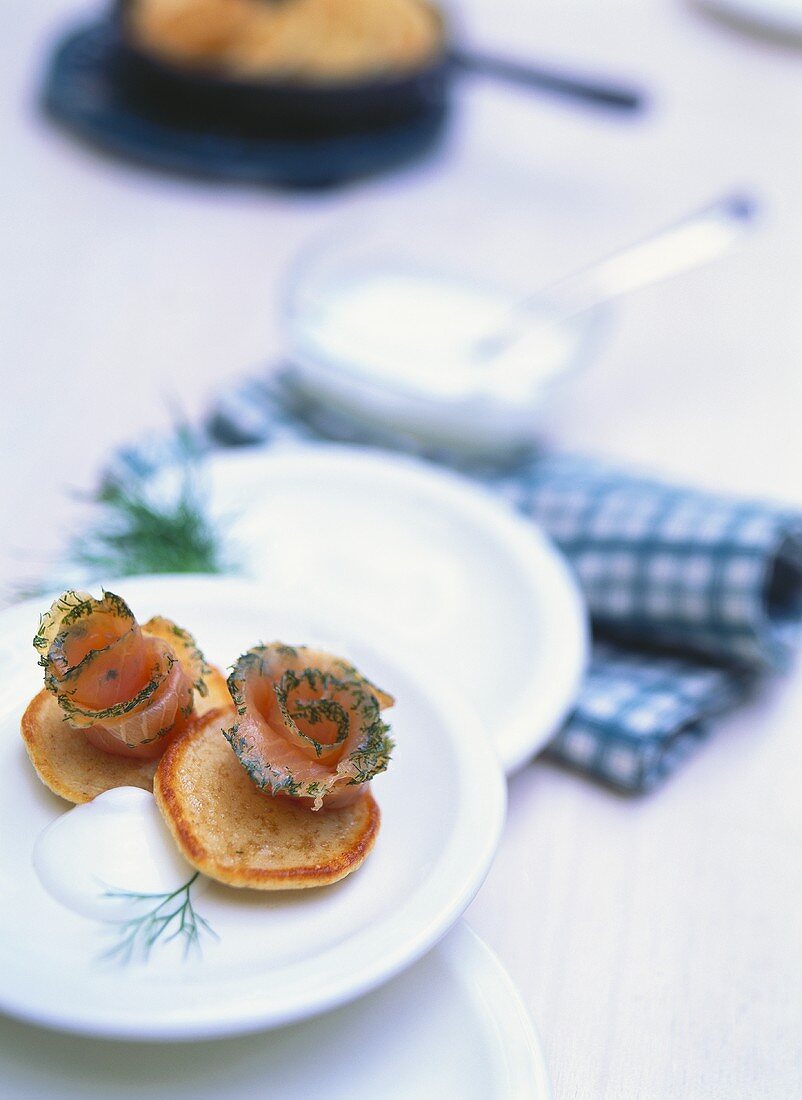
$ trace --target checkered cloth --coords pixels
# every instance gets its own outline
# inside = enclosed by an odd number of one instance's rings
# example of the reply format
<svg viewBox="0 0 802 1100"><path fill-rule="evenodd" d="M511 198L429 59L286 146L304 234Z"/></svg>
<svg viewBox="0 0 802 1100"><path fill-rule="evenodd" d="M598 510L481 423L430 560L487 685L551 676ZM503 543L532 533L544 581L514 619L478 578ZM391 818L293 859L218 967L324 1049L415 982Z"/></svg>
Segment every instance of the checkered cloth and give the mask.
<svg viewBox="0 0 802 1100"><path fill-rule="evenodd" d="M709 665L656 651L638 652L598 640L594 642L592 658L574 712L543 754L583 772L619 790L640 793L650 789L676 768L708 734L711 720L743 699L757 678L753 669Z"/></svg>
<svg viewBox="0 0 802 1100"><path fill-rule="evenodd" d="M623 791L645 791L671 772L708 731L711 720L744 698L760 672L785 667L798 640L802 621L802 517L778 509L673 487L657 480L632 476L596 461L569 456L523 456L510 468L467 465L450 452L425 452L414 439L383 437L303 397L277 379L250 381L224 394L207 422L209 446L326 439L393 446L455 467L506 497L549 532L573 566L590 608L595 639L591 665L573 714L547 750L547 755ZM123 463L140 473L166 459L141 448L121 456Z"/></svg>
<svg viewBox="0 0 802 1100"><path fill-rule="evenodd" d="M785 668L799 639L802 620L802 517L764 505L669 486L657 480L635 477L594 461L565 456L543 458L522 471L521 505L557 542L577 573L595 626L627 642L678 648L736 664Z"/></svg>

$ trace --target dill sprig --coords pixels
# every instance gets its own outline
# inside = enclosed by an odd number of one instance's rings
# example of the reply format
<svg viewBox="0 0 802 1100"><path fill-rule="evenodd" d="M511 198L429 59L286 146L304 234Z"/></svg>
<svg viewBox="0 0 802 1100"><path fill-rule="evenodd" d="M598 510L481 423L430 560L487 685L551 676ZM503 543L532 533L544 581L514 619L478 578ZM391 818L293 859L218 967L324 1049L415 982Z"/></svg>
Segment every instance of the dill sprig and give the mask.
<svg viewBox="0 0 802 1100"><path fill-rule="evenodd" d="M203 933L219 938L208 922L195 911L191 897L191 888L201 872L196 873L180 887L169 893L140 893L109 888L102 895L107 898L152 901L156 903L147 912L121 923L119 942L103 955L108 959L113 959L125 964L139 954L146 962L152 948L159 942L166 943L183 936L185 943L185 957L193 947L201 951L200 939Z"/></svg>
<svg viewBox="0 0 802 1100"><path fill-rule="evenodd" d="M198 483L197 454L184 436L177 435L179 459L179 487L170 497L156 497L150 485L149 474L130 469L108 476L90 499L97 507L97 521L72 543L70 557L74 563L99 575L131 575L161 573L221 573L227 570L220 534L207 513Z"/></svg>

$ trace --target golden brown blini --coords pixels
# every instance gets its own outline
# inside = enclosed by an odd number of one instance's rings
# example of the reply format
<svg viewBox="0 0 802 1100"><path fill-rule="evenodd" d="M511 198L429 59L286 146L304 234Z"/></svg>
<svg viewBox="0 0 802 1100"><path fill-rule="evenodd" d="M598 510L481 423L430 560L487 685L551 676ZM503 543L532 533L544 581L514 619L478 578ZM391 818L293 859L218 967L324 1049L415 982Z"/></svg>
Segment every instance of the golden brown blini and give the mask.
<svg viewBox="0 0 802 1100"><path fill-rule="evenodd" d="M155 798L182 854L195 867L208 876L228 885L263 890L298 889L321 886L336 882L358 868L372 848L380 826L379 808L367 788L350 806L314 812L300 801L267 793L255 786L221 731L237 717L233 711L219 710L195 720L169 745L156 770L154 789Z"/></svg>
<svg viewBox="0 0 802 1100"><path fill-rule="evenodd" d="M30 703L22 717L21 732L28 755L40 779L57 795L76 804L88 802L101 793L119 786L134 786L150 791L153 786L153 778L158 761L113 755L98 748L67 723L55 697L43 689ZM196 700L196 713L202 715L212 709L231 704L225 679L219 669L213 669L207 678L208 694Z"/></svg>

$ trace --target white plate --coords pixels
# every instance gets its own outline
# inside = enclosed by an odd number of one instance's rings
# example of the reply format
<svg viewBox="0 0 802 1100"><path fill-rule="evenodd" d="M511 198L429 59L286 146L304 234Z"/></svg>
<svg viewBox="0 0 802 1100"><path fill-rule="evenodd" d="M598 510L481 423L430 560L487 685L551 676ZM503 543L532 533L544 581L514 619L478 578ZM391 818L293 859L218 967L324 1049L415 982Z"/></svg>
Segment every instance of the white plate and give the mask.
<svg viewBox="0 0 802 1100"><path fill-rule="evenodd" d="M466 479L423 462L363 448L321 445L227 453L211 458L205 468L211 512L219 518L244 571L287 600L296 600L328 622L348 621L431 682L447 682L475 707L508 774L533 757L553 735L575 700L587 655L586 613L576 585L560 554L536 525Z"/></svg>
<svg viewBox="0 0 802 1100"><path fill-rule="evenodd" d="M117 1100L169 1095L177 1100L218 1100L222 1096L244 1098L326 1094L334 1100L408 1100L457 1096L464 1100L548 1100L549 1088L539 1043L522 1003L496 957L463 921L428 955L400 977L352 1005L312 1021L266 1035L200 1044L135 1046L60 1036L0 1019L0 1051L4 1094L23 1100L52 1096L65 1100L90 1100L112 1096Z"/></svg>
<svg viewBox="0 0 802 1100"><path fill-rule="evenodd" d="M433 682L425 685L348 632L323 628L304 605L284 609L242 581L183 577L108 582L130 601L138 618L161 612L192 630L211 660L224 666L257 641L276 637L340 649L399 699L391 719L397 746L390 769L373 783L384 821L376 847L361 869L341 883L324 889L269 895L210 886L197 905L219 934L219 942L206 939L200 959L156 949L149 963L120 968L100 959L111 928L66 909L46 894L32 868L31 849L40 830L67 807L36 778L20 743L19 720L23 707L42 682L30 642L41 603L29 601L0 615L0 837L0 1009L37 1023L98 1036L146 1039L209 1038L286 1024L340 1004L375 987L423 955L458 918L482 882L495 851L504 816L504 780L479 723L465 703Z"/></svg>

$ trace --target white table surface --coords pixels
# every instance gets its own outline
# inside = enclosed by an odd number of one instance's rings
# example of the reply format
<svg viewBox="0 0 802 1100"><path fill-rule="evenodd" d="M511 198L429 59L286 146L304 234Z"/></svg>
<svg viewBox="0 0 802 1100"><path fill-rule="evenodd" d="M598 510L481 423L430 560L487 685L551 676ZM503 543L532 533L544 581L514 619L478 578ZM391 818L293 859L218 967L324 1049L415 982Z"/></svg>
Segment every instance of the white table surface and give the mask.
<svg viewBox="0 0 802 1100"><path fill-rule="evenodd" d="M336 192L295 196L248 188L217 188L133 170L92 153L40 121L31 102L46 39L80 4L73 0L5 0L0 87L2 109L3 403L0 574L6 592L54 559L74 511L67 490L87 488L111 445L167 424L166 397L194 416L220 385L269 360L280 348L274 294L288 261L302 244L356 209L414 222L415 210L448 209L464 233L490 216L516 223L519 243L508 260L532 272L533 286L640 235L734 184L753 189L766 204L762 229L739 254L673 283L642 292L622 306L602 353L549 426L559 444L641 462L698 483L802 502L800 293L802 289L802 87L799 52L725 28L682 0L470 0L461 7L465 36L517 52L640 78L654 90L650 115L622 122L477 82L462 89L455 124L444 151L419 167ZM802 1018L802 813L802 676L796 672L724 723L699 754L660 791L642 800L621 799L543 763L528 767L512 782L509 825L496 863L468 919L506 963L540 1028L557 1097L797 1097L802 1090L799 1023Z"/></svg>

